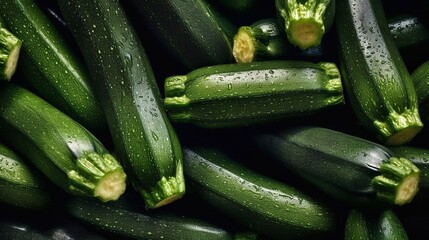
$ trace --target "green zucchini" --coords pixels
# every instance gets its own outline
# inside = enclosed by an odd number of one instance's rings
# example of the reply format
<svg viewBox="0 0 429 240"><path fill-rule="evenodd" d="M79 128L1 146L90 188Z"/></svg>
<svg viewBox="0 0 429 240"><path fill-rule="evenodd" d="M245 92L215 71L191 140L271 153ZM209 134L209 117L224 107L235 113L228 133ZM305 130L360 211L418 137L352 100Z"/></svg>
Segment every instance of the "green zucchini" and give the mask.
<svg viewBox="0 0 429 240"><path fill-rule="evenodd" d="M376 134L384 145L400 145L411 141L423 126L419 114L417 96L410 75L390 34L381 3L377 0L346 0L337 2L337 8L343 10L336 13L337 35L339 43L340 62L339 66L351 107L363 126Z"/></svg>
<svg viewBox="0 0 429 240"><path fill-rule="evenodd" d="M429 39L429 30L425 25L420 17L412 15L399 15L399 16L388 18L388 27L391 35L397 48L403 48L412 46L422 42L427 42Z"/></svg>
<svg viewBox="0 0 429 240"><path fill-rule="evenodd" d="M189 122L204 127L220 127L243 126L282 119L308 115L332 106L343 104L343 92L339 72L335 64L326 62L318 63L299 61L262 61L264 62L223 64L200 68L192 71L185 75L167 76L164 87L165 95L164 103L171 120L175 122Z"/></svg>
<svg viewBox="0 0 429 240"><path fill-rule="evenodd" d="M185 192L185 183L183 175L181 145L164 109L161 95L148 58L143 47L118 0L71 0L67 1L59 1L60 9L78 44L83 51L83 55L97 88L98 97L102 101L115 149L124 167L133 186L140 192L147 207L152 208L159 207L180 198Z"/></svg>
<svg viewBox="0 0 429 240"><path fill-rule="evenodd" d="M186 69L190 70L205 66L232 62L233 58L232 53L232 39L229 39L225 31L219 23L217 17L212 13L203 0L181 1L168 0L162 1L140 0L136 1L130 1L131 6L141 16L137 20L147 28L150 34L145 37L153 37L162 48L166 49L170 57L177 59Z"/></svg>
<svg viewBox="0 0 429 240"><path fill-rule="evenodd" d="M420 178L420 183L419 185L420 189L425 189L429 190L429 149L426 148L407 145L402 145L404 146L390 147L390 149L395 155L400 156L401 156L408 159L414 163L420 170L421 171Z"/></svg>
<svg viewBox="0 0 429 240"><path fill-rule="evenodd" d="M96 137L74 120L60 111L44 100L28 90L15 84L10 84L0 90L0 134L6 144L30 161L54 183L67 192L74 195L97 198L103 201L117 200L125 190L125 182L126 176L121 165L108 151Z"/></svg>
<svg viewBox="0 0 429 240"><path fill-rule="evenodd" d="M3 20L0 16L0 67L1 71L0 75L0 79L5 80L10 80L14 74L16 70L22 44L22 41L9 31L5 25Z"/></svg>
<svg viewBox="0 0 429 240"><path fill-rule="evenodd" d="M76 49L71 49L70 45L66 42L50 20L42 11L35 0L2 0L0 3L0 15L4 20L6 25L10 31L23 41L23 46L21 50L19 68L26 80L38 94L57 108L64 112L83 125L87 128L96 131L101 131L106 129L105 120L100 103L96 99L89 74L85 66L80 60L75 53Z"/></svg>
<svg viewBox="0 0 429 240"><path fill-rule="evenodd" d="M197 218L180 215L172 213L154 214L147 211L136 211L123 207L112 205L99 203L78 198L74 198L69 201L66 206L68 213L81 221L102 231L110 233L114 235L114 239L163 239L167 240L186 239L200 239L221 240L246 239L244 238L238 238L242 235L229 232L212 223ZM256 238L247 238L251 240Z"/></svg>
<svg viewBox="0 0 429 240"><path fill-rule="evenodd" d="M0 144L0 201L4 203L22 208L34 210L39 210L46 209L50 204L52 200L51 188L48 182L40 172L20 157L13 151L3 144Z"/></svg>
<svg viewBox="0 0 429 240"><path fill-rule="evenodd" d="M423 123L429 123L429 114L427 110L429 109L429 60L426 60L426 61L419 65L411 74L412 81L414 85L418 100L419 112L420 115Z"/></svg>
<svg viewBox="0 0 429 240"><path fill-rule="evenodd" d="M336 230L337 224L336 212L324 203L318 201L283 182L279 182L256 172L242 165L237 161L229 157L219 149L206 147L184 147L184 170L194 196L216 210L241 223L246 227L261 235L277 239L310 239L314 237L320 238Z"/></svg>
<svg viewBox="0 0 429 240"><path fill-rule="evenodd" d="M277 59L285 57L290 50L287 49L291 47L286 42L275 18L271 18L267 19L262 19L255 22L248 26L241 26L233 38L233 46L232 51L235 61L241 63L272 59Z"/></svg>
<svg viewBox="0 0 429 240"><path fill-rule="evenodd" d="M382 206L401 205L411 202L418 191L420 171L411 161L399 156L395 157L390 150L379 144L332 129L308 125L310 126L294 126L285 129L255 133L253 137L256 146L264 153L281 166L294 172L310 183L336 198L352 205Z"/></svg>
<svg viewBox="0 0 429 240"><path fill-rule="evenodd" d="M212 2L215 2L224 8L234 12L241 13L245 13L249 11L255 6L257 1L255 0L219 0L215 1Z"/></svg>
<svg viewBox="0 0 429 240"><path fill-rule="evenodd" d="M0 220L0 225L1 239L4 240L30 240L28 239L35 240L51 240L53 239L44 234L40 231L36 229L33 229L29 224L18 222L20 223L14 223L16 222L2 220L1 222Z"/></svg>
<svg viewBox="0 0 429 240"><path fill-rule="evenodd" d="M357 209L352 209L349 213L345 225L345 240L407 240L408 236L406 231L400 220L397 216L394 211L390 209L381 211L369 211Z"/></svg>
<svg viewBox="0 0 429 240"><path fill-rule="evenodd" d="M278 21L285 33L289 42L303 50L319 45L324 35L330 28L332 26L335 14L335 0L276 0L275 3Z"/></svg>

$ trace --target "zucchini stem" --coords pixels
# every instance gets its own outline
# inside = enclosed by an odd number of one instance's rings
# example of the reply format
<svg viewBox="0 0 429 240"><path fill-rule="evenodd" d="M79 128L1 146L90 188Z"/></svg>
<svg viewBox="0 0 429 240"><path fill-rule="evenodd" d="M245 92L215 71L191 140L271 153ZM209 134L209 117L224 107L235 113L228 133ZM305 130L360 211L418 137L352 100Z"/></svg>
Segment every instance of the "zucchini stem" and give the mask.
<svg viewBox="0 0 429 240"><path fill-rule="evenodd" d="M381 175L377 176L373 179L373 185L376 190L378 199L390 203L397 205L402 205L411 202L414 197L418 191L418 188L420 176L420 170L412 162L405 158L399 158L393 157L380 165L380 169Z"/></svg>
<svg viewBox="0 0 429 240"><path fill-rule="evenodd" d="M107 153L103 154L99 154L94 152L87 152L77 159L76 165L76 169L68 172L68 175L70 182L69 190L74 193L85 196L93 196L104 202L117 200L125 191L126 187L126 175L122 167L116 159L112 155Z"/></svg>
<svg viewBox="0 0 429 240"><path fill-rule="evenodd" d="M1 79L9 81L15 73L19 57L20 51L23 42L5 28L0 28L0 67L2 70Z"/></svg>
<svg viewBox="0 0 429 240"><path fill-rule="evenodd" d="M170 178L162 177L161 179L152 190L151 192L146 192L148 191L141 190L141 194L143 197L146 207L151 209L160 207L181 198L185 192L184 176L178 176L176 177L168 177Z"/></svg>
<svg viewBox="0 0 429 240"><path fill-rule="evenodd" d="M293 0L285 0L286 2L287 8L283 9L280 13L284 20L286 34L289 42L303 50L319 45L325 32L324 15L330 0L308 0L303 3L301 1Z"/></svg>

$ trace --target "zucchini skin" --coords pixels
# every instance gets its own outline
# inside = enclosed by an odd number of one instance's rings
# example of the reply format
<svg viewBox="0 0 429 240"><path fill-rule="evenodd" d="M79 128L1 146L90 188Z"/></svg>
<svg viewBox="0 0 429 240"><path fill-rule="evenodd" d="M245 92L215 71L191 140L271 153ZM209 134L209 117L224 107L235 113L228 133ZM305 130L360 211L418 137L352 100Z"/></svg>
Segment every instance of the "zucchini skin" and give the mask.
<svg viewBox="0 0 429 240"><path fill-rule="evenodd" d="M44 100L28 90L15 84L9 84L0 90L0 132L5 142L12 149L30 161L47 177L55 184L65 191L74 195L97 198L103 201L116 200L125 190L125 182L126 176L120 164L109 152L96 137L81 125L67 115L60 111ZM104 187L109 187L106 193Z"/></svg>
<svg viewBox="0 0 429 240"><path fill-rule="evenodd" d="M129 177L131 184L140 192L147 207L152 208L160 207L181 197L185 192L185 184L183 174L181 145L176 133L171 124L165 111L158 86L148 58L142 45L118 0L68 0L59 2L60 9L78 44L83 51L83 55L91 74L94 78L98 96L102 101L115 149Z"/></svg>
<svg viewBox="0 0 429 240"><path fill-rule="evenodd" d="M198 239L221 240L235 240L235 235L211 223L196 218L184 216L172 213L168 214L153 214L148 212L131 210L126 207L113 205L103 204L78 198L74 198L67 202L66 208L68 213L83 222L105 232L113 234L115 239L145 239L149 240L156 239L174 240L179 239Z"/></svg>
<svg viewBox="0 0 429 240"><path fill-rule="evenodd" d="M89 129L96 131L101 131L106 129L106 123L101 106L95 95L88 71L85 66L63 38L52 22L48 18L37 5L35 0L5 0L0 2L0 13L10 31L23 41L23 46L21 50L19 69L25 76L27 81L37 92L41 96L57 108L64 112Z"/></svg>
<svg viewBox="0 0 429 240"><path fill-rule="evenodd" d="M336 14L336 26L340 49L340 68L346 92L349 97L350 106L359 120L365 127L375 133L384 145L400 145L411 141L414 137L423 127L419 114L417 96L410 75L390 34L380 1L376 0L348 0L346 1L337 1L337 9L343 9Z"/></svg>
<svg viewBox="0 0 429 240"><path fill-rule="evenodd" d="M258 234L276 239L308 239L315 236L320 237L330 233L336 229L336 212L325 204L317 201L311 197L289 186L285 183L271 179L241 165L236 161L230 158L218 149L210 147L184 147L184 164L185 174L192 190L193 195L217 210L237 221Z"/></svg>
<svg viewBox="0 0 429 240"><path fill-rule="evenodd" d="M389 209L389 210L370 212L364 210L356 209L352 209L349 213L345 225L345 240L391 240L405 240L409 239L406 230L393 210Z"/></svg>
<svg viewBox="0 0 429 240"><path fill-rule="evenodd" d="M20 208L34 210L40 210L47 209L52 201L51 191L53 190L49 183L41 173L27 162L6 146L0 143L0 201Z"/></svg>
<svg viewBox="0 0 429 240"><path fill-rule="evenodd" d="M153 0L138 0L129 2L134 9L140 16L140 22L146 26L150 33L159 44L169 52L171 57L175 58L189 70L205 66L232 62L233 58L232 53L232 39L229 39L226 32L203 0L178 1L172 0L159 1Z"/></svg>
<svg viewBox="0 0 429 240"><path fill-rule="evenodd" d="M391 147L389 148L395 155L404 157L408 159L414 163L421 171L420 180L420 188L422 189L429 190L429 149L423 148L424 147L419 147L407 145L402 145L404 146Z"/></svg>
<svg viewBox="0 0 429 240"><path fill-rule="evenodd" d="M423 21L420 17L411 15L399 15L399 16L388 18L388 27L391 35L395 43L396 47L400 49L410 47L429 40L429 31L425 25L424 25Z"/></svg>
<svg viewBox="0 0 429 240"><path fill-rule="evenodd" d="M411 76L416 92L418 98L419 112L423 123L429 123L429 114L427 111L429 108L429 86L428 88L429 82L429 60L426 60L421 64L412 72Z"/></svg>
<svg viewBox="0 0 429 240"><path fill-rule="evenodd" d="M389 163L390 159L396 159L390 149L374 142L338 131L316 126L295 126L281 130L257 132L252 136L252 140L257 148L264 153L268 154L274 162L291 171L332 196L352 206L369 206L388 207L394 204L401 205L411 202L418 190L420 170L408 160L404 159L404 166L399 166L397 170L384 172L384 165ZM406 197L398 197L403 188ZM378 185L378 180L383 180L382 184ZM408 180L412 180L412 184L408 185ZM391 165L392 169L397 168ZM404 169L405 174L401 173Z"/></svg>
<svg viewBox="0 0 429 240"><path fill-rule="evenodd" d="M334 63L315 63L300 61L261 61L263 62L223 64L200 68L183 75L171 76L165 79L164 87L165 95L164 104L172 122L188 122L203 127L212 128L244 126L283 119L309 115L328 107L343 104L342 86L338 69Z"/></svg>

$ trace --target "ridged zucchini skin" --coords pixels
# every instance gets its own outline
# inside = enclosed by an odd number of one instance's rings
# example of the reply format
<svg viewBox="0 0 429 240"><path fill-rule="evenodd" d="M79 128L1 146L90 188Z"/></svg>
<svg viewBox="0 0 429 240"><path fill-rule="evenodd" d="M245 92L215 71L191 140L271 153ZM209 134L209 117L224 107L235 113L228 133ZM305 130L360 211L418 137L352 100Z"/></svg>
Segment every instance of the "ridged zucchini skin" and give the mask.
<svg viewBox="0 0 429 240"><path fill-rule="evenodd" d="M419 110L420 115L423 122L424 123L429 123L429 114L427 110L429 109L429 60L427 60L421 64L412 72L411 76L416 92L418 100Z"/></svg>
<svg viewBox="0 0 429 240"><path fill-rule="evenodd" d="M342 86L339 71L335 64L327 62L315 63L300 61L263 61L251 63L238 63L217 65L196 69L185 75L170 76L165 79L164 88L165 94L164 105L172 121L190 123L203 127L212 128L244 126L283 119L309 115L328 107L343 104L343 97Z"/></svg>
<svg viewBox="0 0 429 240"><path fill-rule="evenodd" d="M83 125L87 128L92 130L101 131L106 129L106 123L101 106L95 95L91 82L90 76L85 66L76 55L67 42L63 38L53 24L36 3L36 0L2 0L0 6L0 13L10 31L23 41L23 45L20 55L19 71L25 75L26 80L37 92L41 96L57 108L64 112Z"/></svg>
<svg viewBox="0 0 429 240"><path fill-rule="evenodd" d="M109 152L97 138L80 124L32 92L15 84L10 84L0 89L0 135L3 136L3 141L12 149L30 161L48 178L55 184L68 193L75 195L96 198L102 201L108 201L117 200L125 190L125 184L126 176L120 163Z"/></svg>
<svg viewBox="0 0 429 240"><path fill-rule="evenodd" d="M67 202L66 207L68 213L86 224L108 233L113 234L113 239L143 239L147 240L162 239L168 240L187 239L227 240L232 240L237 239L234 234L227 231L207 221L192 217L185 216L173 213L167 213L153 214L153 212L137 211L129 209L126 207L99 203L78 198L73 198Z"/></svg>
<svg viewBox="0 0 429 240"><path fill-rule="evenodd" d="M6 146L0 143L0 201L16 207L33 210L42 210L47 208L50 204L52 200L52 196L51 192L52 188L41 172L40 172L19 156L16 153Z"/></svg>
<svg viewBox="0 0 429 240"><path fill-rule="evenodd" d="M336 14L336 27L339 44L340 68L345 87L351 107L359 120L366 128L372 130L382 143L388 145L400 145L412 140L417 133L422 129L423 125L419 116L417 95L407 68L390 34L381 4L379 0L346 0L337 2L337 9L343 9Z"/></svg>
<svg viewBox="0 0 429 240"><path fill-rule="evenodd" d="M94 81L99 98L102 102L112 137L115 150L124 166L131 183L143 197L145 203L148 208L153 208L161 206L181 197L185 192L185 185L182 166L182 154L181 145L164 109L159 88L148 58L142 45L118 0L68 0L59 2L61 11L79 46L83 51L83 55Z"/></svg>
<svg viewBox="0 0 429 240"><path fill-rule="evenodd" d="M311 237L322 237L337 229L336 212L325 204L316 200L284 183L264 176L240 164L220 150L212 147L193 147L185 146L184 151L184 171L194 196L220 212L243 224L248 228L262 236L267 236L274 239L311 239Z"/></svg>
<svg viewBox="0 0 429 240"><path fill-rule="evenodd" d="M136 12L140 14L140 22L147 26L149 32L158 43L169 52L171 57L175 58L189 70L205 66L232 62L233 58L232 53L232 44L226 33L206 4L203 0L176 1L172 0L159 1L155 0L137 0L129 2Z"/></svg>
<svg viewBox="0 0 429 240"><path fill-rule="evenodd" d="M407 240L408 236L406 230L393 210L375 211L370 212L368 211L357 209L352 209L349 213L345 225L345 240Z"/></svg>
<svg viewBox="0 0 429 240"><path fill-rule="evenodd" d="M418 190L420 171L412 162L399 156L395 156L389 149L377 143L332 129L308 125L292 126L288 128L262 131L255 133L251 137L255 147L264 153L279 166L294 172L301 177L332 196L352 206L381 206L389 207L393 205L401 205L411 202Z"/></svg>

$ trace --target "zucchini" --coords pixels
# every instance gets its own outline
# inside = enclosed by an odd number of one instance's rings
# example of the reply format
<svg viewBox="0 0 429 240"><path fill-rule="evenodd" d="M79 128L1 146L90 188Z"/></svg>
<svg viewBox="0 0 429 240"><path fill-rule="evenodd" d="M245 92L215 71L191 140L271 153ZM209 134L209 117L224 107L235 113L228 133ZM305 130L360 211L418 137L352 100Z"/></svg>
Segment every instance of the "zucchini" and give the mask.
<svg viewBox="0 0 429 240"><path fill-rule="evenodd" d="M289 42L303 50L319 45L324 35L330 28L332 26L335 14L335 0L276 0L275 4L278 22L285 33Z"/></svg>
<svg viewBox="0 0 429 240"><path fill-rule="evenodd" d="M106 126L104 117L101 106L96 97L93 91L89 74L85 66L75 54L76 49L71 49L69 45L37 4L35 0L5 0L0 2L0 14L9 30L24 42L21 51L19 68L25 77L26 81L30 84L37 94L68 115L89 129L96 131L100 131L105 130Z"/></svg>
<svg viewBox="0 0 429 240"><path fill-rule="evenodd" d="M81 125L60 111L44 100L28 90L15 84L9 84L0 90L0 134L5 142L13 149L31 162L46 176L63 190L74 195L97 198L103 201L117 200L125 190L125 182L126 176L121 165L108 151L97 138Z"/></svg>
<svg viewBox="0 0 429 240"><path fill-rule="evenodd" d="M190 70L205 66L232 62L233 58L232 53L232 44L221 24L219 24L218 19L209 9L203 0L180 1L168 0L163 1L147 0L140 0L136 1L130 1L130 4L133 8L141 17L137 20L147 28L149 34L144 37L152 37L157 41L160 46L168 51L170 57L177 59L186 69Z"/></svg>
<svg viewBox="0 0 429 240"><path fill-rule="evenodd" d="M185 183L183 175L181 145L164 109L159 89L147 55L118 0L70 0L68 1L59 1L60 9L78 44L83 51L84 58L97 87L97 94L103 105L115 149L127 173L132 184L142 196L147 208L157 208L182 197L185 192Z"/></svg>
<svg viewBox="0 0 429 240"><path fill-rule="evenodd" d="M427 42L429 39L429 32L428 28L424 25L423 21L420 17L412 15L399 15L395 17L388 18L388 27L391 35L397 48L401 49L415 45L422 42Z"/></svg>
<svg viewBox="0 0 429 240"><path fill-rule="evenodd" d="M352 205L378 205L382 206L401 205L411 202L418 191L420 171L412 162L402 157L397 157L387 148L379 144L335 130L311 125L307 126L295 126L280 130L268 131L256 133L253 137L256 146L281 166L294 172L310 183L336 198Z"/></svg>
<svg viewBox="0 0 429 240"><path fill-rule="evenodd" d="M343 104L343 92L339 72L335 64L326 62L318 63L299 61L262 61L264 62L223 64L200 68L192 71L185 75L170 76L165 79L164 89L165 93L164 105L169 114L171 120L175 122L189 122L202 127L221 127L244 126L265 122L308 115L332 106Z"/></svg>
<svg viewBox="0 0 429 240"><path fill-rule="evenodd" d="M0 231L2 236L1 237L2 240L30 240L28 239L35 240L53 240L50 237L42 233L38 230L37 229L33 229L29 224L22 223L18 223L2 220L4 221L0 221Z"/></svg>
<svg viewBox="0 0 429 240"><path fill-rule="evenodd" d="M336 13L337 33L339 44L340 62L339 66L351 107L363 126L376 134L384 145L400 145L411 141L423 126L419 114L417 96L410 75L390 34L381 3L377 0L347 0L345 1L337 1L337 8L343 10Z"/></svg>
<svg viewBox="0 0 429 240"><path fill-rule="evenodd" d="M390 147L390 149L394 154L398 156L402 156L408 159L412 162L419 168L421 172L420 176L419 193L416 197L418 199L429 199L429 149L422 147L413 146L409 145L402 145L404 146Z"/></svg>
<svg viewBox="0 0 429 240"><path fill-rule="evenodd" d="M235 220L258 234L276 239L309 239L313 237L320 238L335 231L337 224L337 213L326 204L318 201L283 182L280 182L260 174L232 159L218 149L206 147L184 147L184 171L192 190L193 195L214 209Z"/></svg>
<svg viewBox="0 0 429 240"><path fill-rule="evenodd" d="M255 0L219 0L215 1L212 2L215 2L224 8L234 12L241 13L245 13L249 11L255 6L257 1Z"/></svg>
<svg viewBox="0 0 429 240"><path fill-rule="evenodd" d="M411 75L412 81L414 85L418 100L419 112L420 115L423 123L429 123L429 114L427 110L429 109L429 60L426 60L421 64L413 71Z"/></svg>
<svg viewBox="0 0 429 240"><path fill-rule="evenodd" d="M166 239L164 240L188 239L232 240L239 239L240 234L236 235L225 230L212 223L196 218L181 215L177 215L173 213L153 214L146 211L135 211L127 208L114 205L104 204L78 198L74 198L67 202L66 207L68 213L83 222L104 232L107 232L113 235L113 239Z"/></svg>
<svg viewBox="0 0 429 240"><path fill-rule="evenodd" d="M408 236L406 231L400 220L392 209L372 212L365 210L355 209L349 210L349 213L345 225L345 240L407 240Z"/></svg>
<svg viewBox="0 0 429 240"><path fill-rule="evenodd" d="M22 44L22 41L9 31L5 25L3 20L0 16L0 67L1 71L0 75L0 79L9 81L14 74L16 70Z"/></svg>
<svg viewBox="0 0 429 240"><path fill-rule="evenodd" d="M255 22L248 26L241 26L233 38L233 46L232 51L235 61L239 63L251 62L263 60L276 59L286 57L290 47L284 37L275 18L269 18L267 19L262 19Z"/></svg>
<svg viewBox="0 0 429 240"><path fill-rule="evenodd" d="M39 210L46 209L50 204L52 200L51 188L48 182L40 172L21 158L13 151L3 144L0 144L0 201L7 204L21 208L33 210Z"/></svg>

